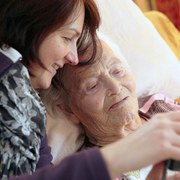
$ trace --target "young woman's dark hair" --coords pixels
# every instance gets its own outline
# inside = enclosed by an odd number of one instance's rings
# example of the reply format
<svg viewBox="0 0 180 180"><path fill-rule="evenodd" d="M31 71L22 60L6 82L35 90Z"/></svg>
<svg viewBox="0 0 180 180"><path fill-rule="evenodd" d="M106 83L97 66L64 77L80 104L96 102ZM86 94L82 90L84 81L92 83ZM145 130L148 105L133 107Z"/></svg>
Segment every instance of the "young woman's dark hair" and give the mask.
<svg viewBox="0 0 180 180"><path fill-rule="evenodd" d="M30 61L35 61L42 64L41 60L38 57L38 50L41 43L48 34L61 27L71 15L74 11L79 5L84 5L85 9L85 17L83 29L82 34L78 41L77 47L79 56L82 56L90 44L93 44L94 47L91 56L89 60L93 59L96 53L96 29L98 28L100 21L100 17L95 3L91 0L34 0L11 0L9 1L5 0L1 0L0 3L0 47L6 46L7 47L9 46L14 48L22 54L23 60L22 62L26 65L29 65Z"/></svg>

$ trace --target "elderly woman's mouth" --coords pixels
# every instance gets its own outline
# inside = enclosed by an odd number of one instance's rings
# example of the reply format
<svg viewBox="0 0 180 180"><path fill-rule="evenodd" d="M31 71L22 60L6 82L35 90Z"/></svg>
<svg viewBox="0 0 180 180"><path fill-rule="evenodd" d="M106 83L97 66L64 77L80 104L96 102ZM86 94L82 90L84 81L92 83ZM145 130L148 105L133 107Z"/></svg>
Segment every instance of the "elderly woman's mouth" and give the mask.
<svg viewBox="0 0 180 180"><path fill-rule="evenodd" d="M126 97L114 104L108 109L111 110L115 110L123 106L123 105L126 101L128 98L128 96Z"/></svg>

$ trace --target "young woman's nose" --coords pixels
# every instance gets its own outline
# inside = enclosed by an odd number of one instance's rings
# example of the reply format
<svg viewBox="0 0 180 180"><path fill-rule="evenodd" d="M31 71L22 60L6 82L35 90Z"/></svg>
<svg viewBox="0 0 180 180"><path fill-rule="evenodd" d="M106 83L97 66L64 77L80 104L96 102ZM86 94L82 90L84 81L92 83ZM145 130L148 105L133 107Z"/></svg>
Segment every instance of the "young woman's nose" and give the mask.
<svg viewBox="0 0 180 180"><path fill-rule="evenodd" d="M65 55L65 59L66 63L73 65L77 65L79 61L77 53L77 49L76 44L75 44L71 46L68 51L66 57Z"/></svg>
<svg viewBox="0 0 180 180"><path fill-rule="evenodd" d="M122 86L120 82L112 78L109 78L107 82L107 90L108 96L115 95L115 94L119 94L121 91L122 90Z"/></svg>

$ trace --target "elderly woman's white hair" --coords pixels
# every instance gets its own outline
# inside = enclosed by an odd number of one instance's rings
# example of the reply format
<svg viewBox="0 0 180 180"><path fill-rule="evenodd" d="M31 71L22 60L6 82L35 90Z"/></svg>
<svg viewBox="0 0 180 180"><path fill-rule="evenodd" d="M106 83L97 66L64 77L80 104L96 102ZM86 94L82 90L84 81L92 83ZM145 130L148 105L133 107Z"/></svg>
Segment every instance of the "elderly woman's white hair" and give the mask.
<svg viewBox="0 0 180 180"><path fill-rule="evenodd" d="M98 34L98 38L102 41L106 43L107 45L111 47L111 48L115 54L121 61L126 67L130 68L127 62L127 61L123 55L120 49L117 44L113 42L108 36L103 33L99 31L96 33Z"/></svg>

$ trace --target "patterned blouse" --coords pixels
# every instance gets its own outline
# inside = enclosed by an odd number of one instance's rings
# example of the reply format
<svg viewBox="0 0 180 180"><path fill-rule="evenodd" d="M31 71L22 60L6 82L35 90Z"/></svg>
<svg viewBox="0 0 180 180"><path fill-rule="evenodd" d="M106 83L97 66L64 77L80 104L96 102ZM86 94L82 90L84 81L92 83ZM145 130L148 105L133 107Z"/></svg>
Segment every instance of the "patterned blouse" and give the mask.
<svg viewBox="0 0 180 180"><path fill-rule="evenodd" d="M27 69L22 64L20 60L21 59L17 52L11 48L4 51L0 50L0 113L0 179L8 179L8 177L12 175L16 176L25 173L33 173L36 169L36 165L39 159L39 151L41 143L41 140L44 135L45 131L45 109L36 91L32 87L30 83L29 76Z"/></svg>

